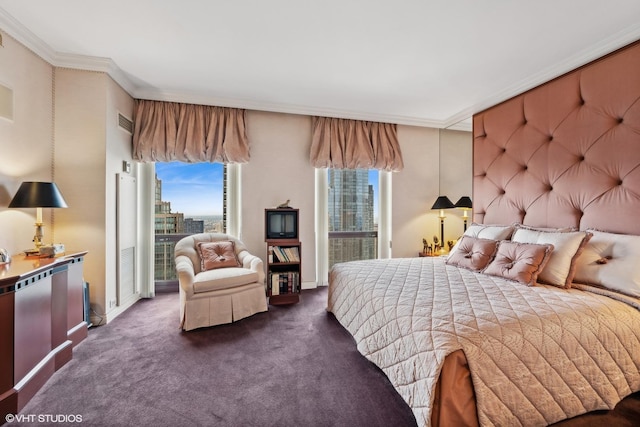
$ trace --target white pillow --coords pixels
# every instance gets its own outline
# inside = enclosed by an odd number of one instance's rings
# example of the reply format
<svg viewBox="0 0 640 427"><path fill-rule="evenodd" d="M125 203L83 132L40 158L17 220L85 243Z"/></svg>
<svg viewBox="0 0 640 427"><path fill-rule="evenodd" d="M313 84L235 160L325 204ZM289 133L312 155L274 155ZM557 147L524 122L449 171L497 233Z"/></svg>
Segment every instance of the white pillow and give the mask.
<svg viewBox="0 0 640 427"><path fill-rule="evenodd" d="M508 240L516 227L513 225L488 225L472 223L463 234L463 236L468 236L476 238L495 240ZM449 255L453 254L458 249L459 243L462 239L460 238L451 250Z"/></svg>
<svg viewBox="0 0 640 427"><path fill-rule="evenodd" d="M591 234L584 231L573 231L569 232L555 231L547 231L538 229L524 228L518 227L514 232L511 240L522 243L551 244L554 248L551 254L549 261L539 275L538 280L542 282L569 289L575 273L575 262L589 238Z"/></svg>
<svg viewBox="0 0 640 427"><path fill-rule="evenodd" d="M574 281L584 283L600 285L636 297L640 297L640 236L615 234L593 230L588 230L593 234L576 263L576 269Z"/></svg>

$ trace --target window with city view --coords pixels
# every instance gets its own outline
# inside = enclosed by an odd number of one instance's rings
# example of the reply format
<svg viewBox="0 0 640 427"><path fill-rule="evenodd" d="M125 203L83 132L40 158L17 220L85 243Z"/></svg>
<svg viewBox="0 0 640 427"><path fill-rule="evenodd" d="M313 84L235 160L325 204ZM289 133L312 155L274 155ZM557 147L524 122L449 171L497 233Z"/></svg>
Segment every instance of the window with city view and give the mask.
<svg viewBox="0 0 640 427"><path fill-rule="evenodd" d="M203 232L226 232L226 167L219 163L197 163L169 162L167 163L156 163L155 202L155 260L154 264L156 291L174 288L177 284L174 259L174 247L176 242L187 235Z"/></svg>
<svg viewBox="0 0 640 427"><path fill-rule="evenodd" d="M329 216L329 267L338 262L377 258L378 222L378 170L354 169L328 169L328 180L329 196L328 200Z"/></svg>

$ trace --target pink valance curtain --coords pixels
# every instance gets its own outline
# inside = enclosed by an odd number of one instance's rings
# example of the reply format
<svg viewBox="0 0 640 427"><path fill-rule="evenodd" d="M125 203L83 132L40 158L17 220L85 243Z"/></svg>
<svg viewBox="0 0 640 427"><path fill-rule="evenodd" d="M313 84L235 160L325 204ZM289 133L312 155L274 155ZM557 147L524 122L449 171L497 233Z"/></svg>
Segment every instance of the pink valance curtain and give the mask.
<svg viewBox="0 0 640 427"><path fill-rule="evenodd" d="M392 124L322 117L313 117L313 134L310 155L310 161L315 168L358 169L378 169L388 171L399 171L403 169L403 162L400 148L397 137L397 126Z"/></svg>
<svg viewBox="0 0 640 427"><path fill-rule="evenodd" d="M192 163L201 162L236 163L245 163L249 161L249 145L245 128L245 110L221 107L146 100L136 100L134 114L133 159L144 162L157 162L180 161Z"/></svg>

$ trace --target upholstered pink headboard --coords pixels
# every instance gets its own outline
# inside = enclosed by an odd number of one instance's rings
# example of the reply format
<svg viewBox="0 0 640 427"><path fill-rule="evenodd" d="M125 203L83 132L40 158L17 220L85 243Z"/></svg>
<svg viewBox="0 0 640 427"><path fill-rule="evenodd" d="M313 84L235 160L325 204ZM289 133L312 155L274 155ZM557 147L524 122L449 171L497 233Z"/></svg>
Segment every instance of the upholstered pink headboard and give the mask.
<svg viewBox="0 0 640 427"><path fill-rule="evenodd" d="M640 41L473 116L474 179L473 186L474 222L490 224L504 224L520 222L531 226L593 228L612 232L640 234Z"/></svg>

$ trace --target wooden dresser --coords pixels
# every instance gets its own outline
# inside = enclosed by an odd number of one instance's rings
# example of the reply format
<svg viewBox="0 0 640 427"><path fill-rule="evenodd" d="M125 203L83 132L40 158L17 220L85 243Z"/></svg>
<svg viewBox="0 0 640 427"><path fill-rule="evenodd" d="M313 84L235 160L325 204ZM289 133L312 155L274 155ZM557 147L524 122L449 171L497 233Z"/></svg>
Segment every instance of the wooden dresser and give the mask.
<svg viewBox="0 0 640 427"><path fill-rule="evenodd" d="M84 318L83 273L84 251L53 258L15 256L11 263L0 265L0 424L4 424L6 414L17 414L55 372L72 359L72 348L88 336L88 325Z"/></svg>

